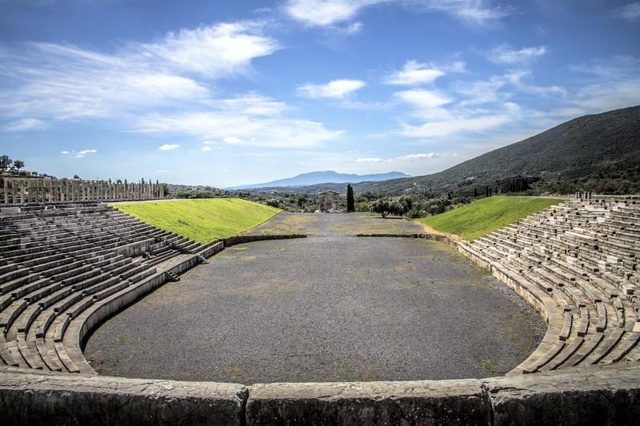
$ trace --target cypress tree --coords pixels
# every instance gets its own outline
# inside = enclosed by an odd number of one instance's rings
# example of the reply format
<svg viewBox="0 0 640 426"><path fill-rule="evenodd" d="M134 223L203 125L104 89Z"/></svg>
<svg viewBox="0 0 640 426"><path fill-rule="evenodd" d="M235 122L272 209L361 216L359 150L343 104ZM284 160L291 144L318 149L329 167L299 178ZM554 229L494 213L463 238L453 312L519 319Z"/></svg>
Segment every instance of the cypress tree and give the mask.
<svg viewBox="0 0 640 426"><path fill-rule="evenodd" d="M347 186L347 212L354 212L355 210L355 203L353 189L352 187L349 183Z"/></svg>

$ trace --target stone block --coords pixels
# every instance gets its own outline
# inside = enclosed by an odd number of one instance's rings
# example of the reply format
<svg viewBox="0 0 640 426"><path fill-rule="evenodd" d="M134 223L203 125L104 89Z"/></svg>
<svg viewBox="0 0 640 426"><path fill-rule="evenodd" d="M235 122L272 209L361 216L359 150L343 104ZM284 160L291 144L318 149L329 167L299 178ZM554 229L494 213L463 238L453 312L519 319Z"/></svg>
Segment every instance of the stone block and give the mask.
<svg viewBox="0 0 640 426"><path fill-rule="evenodd" d="M247 392L244 385L225 383L182 382L104 377L90 377L79 375L56 375L13 373L0 372L0 413L2 425L69 425L80 424L103 425L243 425L243 407Z"/></svg>
<svg viewBox="0 0 640 426"><path fill-rule="evenodd" d="M379 382L329 383L299 383L259 384L249 387L249 397L246 409L247 425L269 424L276 425L311 424L334 425L374 424L379 425L471 425L490 424L491 420L490 406L482 394L481 382L477 380L451 380L447 381Z"/></svg>

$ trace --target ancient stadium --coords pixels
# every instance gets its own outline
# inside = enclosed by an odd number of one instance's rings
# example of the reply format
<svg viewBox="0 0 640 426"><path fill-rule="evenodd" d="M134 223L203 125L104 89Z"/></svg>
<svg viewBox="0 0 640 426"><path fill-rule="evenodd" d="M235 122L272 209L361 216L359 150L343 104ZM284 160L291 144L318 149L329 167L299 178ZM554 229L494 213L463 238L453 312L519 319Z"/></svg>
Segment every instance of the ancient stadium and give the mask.
<svg viewBox="0 0 640 426"><path fill-rule="evenodd" d="M2 184L0 291L0 402L4 416L15 421L90 422L95 413L104 413L107 423L232 424L316 422L351 423L483 423L542 422L593 420L628 423L637 413L640 320L637 271L640 197L578 194L470 242L437 232L428 232L416 222L381 218L368 214L293 214L284 212L239 235L203 244L150 225L117 209L117 201L163 198L161 186L149 183L128 184L5 177Z"/></svg>
<svg viewBox="0 0 640 426"><path fill-rule="evenodd" d="M0 0L0 426L172 426L176 425L283 426L526 426L640 425L640 0L237 0Z"/></svg>

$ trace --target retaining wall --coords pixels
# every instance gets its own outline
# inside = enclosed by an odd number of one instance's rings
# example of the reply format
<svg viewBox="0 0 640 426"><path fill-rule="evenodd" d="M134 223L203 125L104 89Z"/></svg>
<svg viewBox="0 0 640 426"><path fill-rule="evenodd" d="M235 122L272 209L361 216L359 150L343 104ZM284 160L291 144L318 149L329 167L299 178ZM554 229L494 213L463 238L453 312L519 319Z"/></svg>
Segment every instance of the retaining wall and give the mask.
<svg viewBox="0 0 640 426"><path fill-rule="evenodd" d="M640 366L628 364L584 369L568 369L557 372L484 379L397 382L306 383L257 384L252 386L226 383L184 382L70 375L36 374L15 369L0 371L0 418L3 424L89 424L102 425L125 424L156 425L191 424L196 425L319 424L352 425L356 424L449 425L523 425L637 424L640 417Z"/></svg>
<svg viewBox="0 0 640 426"><path fill-rule="evenodd" d="M306 238L307 236L303 234L279 234L277 235L241 235L229 237L224 239L224 247L230 247L234 245L252 242L259 241L274 240L291 239L302 238Z"/></svg>

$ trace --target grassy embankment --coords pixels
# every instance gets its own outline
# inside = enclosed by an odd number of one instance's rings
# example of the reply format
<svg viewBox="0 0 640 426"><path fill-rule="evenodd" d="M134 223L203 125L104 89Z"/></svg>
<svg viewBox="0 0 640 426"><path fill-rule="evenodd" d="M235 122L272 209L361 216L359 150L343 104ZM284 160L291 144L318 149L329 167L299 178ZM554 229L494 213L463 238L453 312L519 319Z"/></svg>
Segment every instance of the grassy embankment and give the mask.
<svg viewBox="0 0 640 426"><path fill-rule="evenodd" d="M495 196L467 204L450 211L437 215L418 220L437 231L457 235L466 240L472 240L515 222L520 219L556 204L561 203L562 199L527 197Z"/></svg>
<svg viewBox="0 0 640 426"><path fill-rule="evenodd" d="M159 228L180 234L201 243L207 243L217 239L231 236L252 228L268 220L281 211L280 209L236 198L218 198L212 199L177 200L156 202L152 201L114 204L114 207L141 220Z"/></svg>

